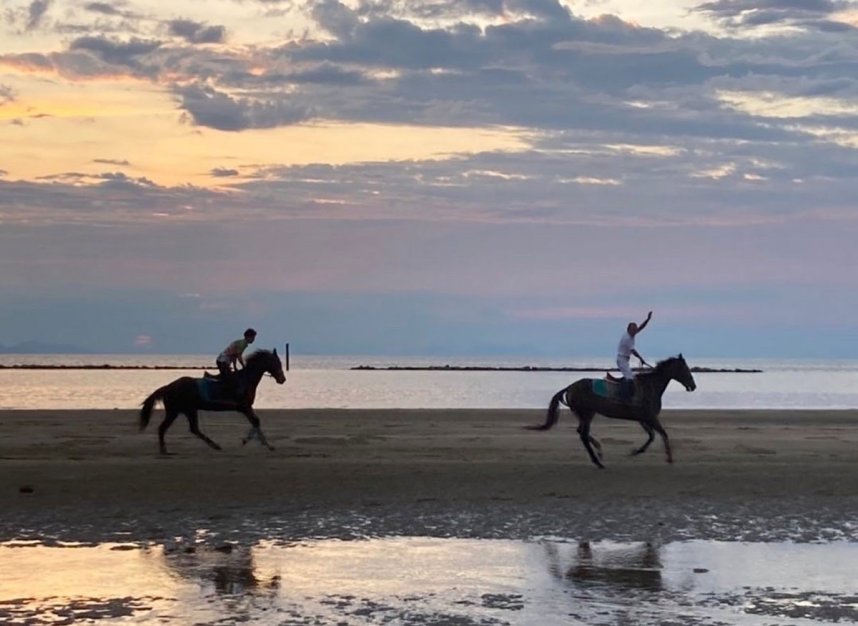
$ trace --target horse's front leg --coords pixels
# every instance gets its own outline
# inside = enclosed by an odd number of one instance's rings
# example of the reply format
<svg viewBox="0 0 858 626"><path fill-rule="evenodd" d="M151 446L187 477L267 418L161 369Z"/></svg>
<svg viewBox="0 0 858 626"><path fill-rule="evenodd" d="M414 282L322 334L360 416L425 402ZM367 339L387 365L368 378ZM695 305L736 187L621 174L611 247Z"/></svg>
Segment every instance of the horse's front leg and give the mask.
<svg viewBox="0 0 858 626"><path fill-rule="evenodd" d="M640 447L632 451L630 455L635 456L641 454L646 451L649 446L654 440L654 431L651 425L647 422L639 422L641 426L645 431L647 433L648 437L647 441Z"/></svg>
<svg viewBox="0 0 858 626"><path fill-rule="evenodd" d="M667 460L668 463L673 463L672 452L668 435L658 419L655 417L651 423L652 427L661 437L664 443Z"/></svg>
<svg viewBox="0 0 858 626"><path fill-rule="evenodd" d="M242 440L242 444L246 444L254 438L258 438L261 444L268 448L271 451L275 450L273 446L269 444L264 434L261 429L261 424L259 418L252 409L253 408L248 407L241 411L247 418L251 425L250 429L247 436Z"/></svg>

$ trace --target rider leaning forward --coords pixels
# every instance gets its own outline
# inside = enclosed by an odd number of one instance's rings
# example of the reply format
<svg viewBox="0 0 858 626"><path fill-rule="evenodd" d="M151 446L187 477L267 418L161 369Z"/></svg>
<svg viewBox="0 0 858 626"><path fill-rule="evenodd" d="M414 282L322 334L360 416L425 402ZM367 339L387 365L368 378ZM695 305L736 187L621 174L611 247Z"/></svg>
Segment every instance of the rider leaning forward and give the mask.
<svg viewBox="0 0 858 626"><path fill-rule="evenodd" d="M243 354L247 347L254 342L257 334L253 328L248 328L244 333L242 338L233 341L217 356L216 363L219 371L223 380L227 379L232 371L237 368L236 363L239 363L243 369L245 365Z"/></svg>

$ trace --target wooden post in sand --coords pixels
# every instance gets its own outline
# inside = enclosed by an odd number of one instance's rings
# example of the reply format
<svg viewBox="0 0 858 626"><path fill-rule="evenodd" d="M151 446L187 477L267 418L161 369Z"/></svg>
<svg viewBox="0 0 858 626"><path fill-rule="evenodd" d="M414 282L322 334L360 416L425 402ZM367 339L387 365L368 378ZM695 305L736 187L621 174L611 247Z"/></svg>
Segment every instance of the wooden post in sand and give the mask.
<svg viewBox="0 0 858 626"><path fill-rule="evenodd" d="M289 349L289 345L288 341L285 345L285 370L287 371L289 370L290 356Z"/></svg>

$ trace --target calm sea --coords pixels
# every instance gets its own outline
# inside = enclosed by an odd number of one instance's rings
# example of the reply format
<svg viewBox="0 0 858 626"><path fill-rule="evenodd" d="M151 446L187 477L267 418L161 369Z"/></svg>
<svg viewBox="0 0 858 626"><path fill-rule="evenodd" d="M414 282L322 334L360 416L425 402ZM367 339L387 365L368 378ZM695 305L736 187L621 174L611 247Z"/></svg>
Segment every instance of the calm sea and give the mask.
<svg viewBox="0 0 858 626"><path fill-rule="evenodd" d="M545 408L555 392L578 378L600 376L595 372L354 371L353 366L460 366L609 367L607 359L493 358L428 358L341 356L305 356L292 354L286 385L279 386L267 377L260 384L256 407L261 408ZM180 366L188 370L46 370L0 369L0 409L45 409L136 408L152 390L182 375L200 376L202 371L194 368L211 366L209 355L0 355L0 364ZM665 393L664 408L707 408L858 409L858 361L688 359L694 367L760 369L763 373L697 373L698 389L691 394L673 382Z"/></svg>

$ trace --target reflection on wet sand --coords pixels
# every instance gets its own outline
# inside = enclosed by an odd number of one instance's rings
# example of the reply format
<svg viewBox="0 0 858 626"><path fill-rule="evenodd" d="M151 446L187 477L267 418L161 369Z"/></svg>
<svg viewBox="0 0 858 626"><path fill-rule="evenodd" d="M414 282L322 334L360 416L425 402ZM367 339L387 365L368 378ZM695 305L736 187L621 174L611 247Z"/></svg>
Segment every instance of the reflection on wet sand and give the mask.
<svg viewBox="0 0 858 626"><path fill-rule="evenodd" d="M565 572L565 578L580 585L598 584L613 588L619 594L631 588L655 592L663 591L662 567L657 546L650 542L627 545L601 545L595 548L589 541L583 541L578 543L574 561Z"/></svg>
<svg viewBox="0 0 858 626"><path fill-rule="evenodd" d="M391 623L414 626L430 623L466 626L529 625L537 623L586 624L590 625L682 623L686 625L788 623L779 621L798 617L821 623L858 623L858 597L854 593L854 567L858 544L751 544L711 542L639 543L441 539L406 537L349 541L323 540L295 543L207 544L205 535L198 541L179 541L170 545L51 546L0 544L0 624L26 626L125 621L185 624L261 623L368 624Z"/></svg>
<svg viewBox="0 0 858 626"><path fill-rule="evenodd" d="M161 560L168 570L175 575L203 586L211 585L217 595L237 595L251 593L258 595L276 595L280 580L280 576L276 574L263 579L257 574L254 559L255 546L249 546L234 544L223 544L216 547L202 546L145 547L143 552Z"/></svg>

